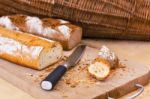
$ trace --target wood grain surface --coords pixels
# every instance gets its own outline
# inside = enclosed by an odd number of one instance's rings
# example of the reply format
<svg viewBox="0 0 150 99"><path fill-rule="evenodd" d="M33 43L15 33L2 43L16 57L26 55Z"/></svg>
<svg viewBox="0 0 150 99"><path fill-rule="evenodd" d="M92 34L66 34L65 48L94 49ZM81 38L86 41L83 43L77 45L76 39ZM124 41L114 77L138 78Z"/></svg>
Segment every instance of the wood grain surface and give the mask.
<svg viewBox="0 0 150 99"><path fill-rule="evenodd" d="M145 42L131 41L121 41L105 40L93 40L87 39L82 42L83 43L85 43L91 46L99 48L102 45L106 45L117 53L121 59L125 59L133 61L137 61L150 68L150 61L149 63L150 55L150 50L149 52L150 47L149 42ZM9 84L2 80L0 80L0 82L4 82L2 83L2 87L0 84L0 88L2 88L1 93L5 93L1 95L0 96L0 97L4 97L5 99L9 99L8 95L6 94L8 94L13 97L10 98L19 99L20 99L21 95L23 97L27 97L28 99L32 99L32 97L16 88L16 89L15 91L15 87L14 87L10 85L9 87ZM150 85L149 85L145 87L145 89L144 93L140 96L138 97L139 99L142 98L150 98L149 93L150 89L149 87ZM10 92L11 93L7 93L9 90ZM12 96L11 94L12 92ZM5 91L6 89L6 92Z"/></svg>

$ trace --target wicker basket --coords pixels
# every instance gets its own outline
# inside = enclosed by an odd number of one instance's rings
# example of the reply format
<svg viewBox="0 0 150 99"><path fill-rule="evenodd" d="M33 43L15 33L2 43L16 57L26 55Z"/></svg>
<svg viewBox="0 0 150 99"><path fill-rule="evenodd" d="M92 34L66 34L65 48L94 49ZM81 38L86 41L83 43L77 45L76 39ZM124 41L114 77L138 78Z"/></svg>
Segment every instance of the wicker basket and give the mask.
<svg viewBox="0 0 150 99"><path fill-rule="evenodd" d="M150 0L0 0L0 9L1 7L0 15L12 14L17 13L30 14L30 15L47 16L61 18L69 20L83 27L84 35L84 36L89 37L99 37L106 38L127 39L146 40L150 40Z"/></svg>
<svg viewBox="0 0 150 99"><path fill-rule="evenodd" d="M2 14L1 12L0 15L3 15L3 12L2 11L6 11L6 14L28 14L33 15L48 16L52 16L51 13L52 15L52 11L51 11L54 4L54 0L0 0L0 6Z"/></svg>

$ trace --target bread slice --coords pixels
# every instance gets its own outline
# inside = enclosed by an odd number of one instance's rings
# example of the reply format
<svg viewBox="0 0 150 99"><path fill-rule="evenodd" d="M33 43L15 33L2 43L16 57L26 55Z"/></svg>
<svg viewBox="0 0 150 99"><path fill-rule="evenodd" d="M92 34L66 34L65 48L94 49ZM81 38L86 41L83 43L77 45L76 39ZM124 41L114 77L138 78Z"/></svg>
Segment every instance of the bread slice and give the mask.
<svg viewBox="0 0 150 99"><path fill-rule="evenodd" d="M91 64L90 65L88 68L88 72L97 79L100 80L105 80L105 78L107 78L110 72L110 65L108 61L101 58L98 58Z"/></svg>
<svg viewBox="0 0 150 99"><path fill-rule="evenodd" d="M12 62L32 68L40 70L48 66L53 64L59 60L61 58L63 50L62 51L62 47L58 42L41 38L30 34L13 31L5 28L0 27L0 58L2 58Z"/></svg>
<svg viewBox="0 0 150 99"><path fill-rule="evenodd" d="M13 30L20 31L36 35L50 39L55 40L61 43L63 47L65 50L69 50L76 46L77 44L81 42L82 34L82 29L79 27L70 23L70 22L64 20L58 19L47 18L41 19L37 17L30 16L24 15L15 15L11 16L6 16L0 17L0 26Z"/></svg>

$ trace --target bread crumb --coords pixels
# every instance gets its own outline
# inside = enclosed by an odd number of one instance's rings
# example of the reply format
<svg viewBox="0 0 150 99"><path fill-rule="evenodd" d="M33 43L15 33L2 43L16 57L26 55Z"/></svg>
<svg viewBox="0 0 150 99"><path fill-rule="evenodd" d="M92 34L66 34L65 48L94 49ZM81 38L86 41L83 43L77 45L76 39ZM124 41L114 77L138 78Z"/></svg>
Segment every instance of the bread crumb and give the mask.
<svg viewBox="0 0 150 99"><path fill-rule="evenodd" d="M33 74L30 73L26 73L26 75L33 77Z"/></svg>
<svg viewBox="0 0 150 99"><path fill-rule="evenodd" d="M121 63L119 63L118 67L121 68L125 68L127 66L125 64Z"/></svg>

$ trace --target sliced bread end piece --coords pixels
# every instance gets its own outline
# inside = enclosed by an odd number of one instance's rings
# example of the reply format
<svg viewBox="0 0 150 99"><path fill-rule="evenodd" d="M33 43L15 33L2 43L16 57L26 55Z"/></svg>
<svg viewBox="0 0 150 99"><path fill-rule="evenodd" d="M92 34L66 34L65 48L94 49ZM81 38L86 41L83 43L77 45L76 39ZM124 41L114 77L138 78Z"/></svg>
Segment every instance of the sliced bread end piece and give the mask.
<svg viewBox="0 0 150 99"><path fill-rule="evenodd" d="M91 64L90 65L88 68L88 72L97 79L100 80L105 80L105 78L107 78L110 72L110 65L106 60L105 62L102 58L102 60L96 60Z"/></svg>
<svg viewBox="0 0 150 99"><path fill-rule="evenodd" d="M40 65L38 69L40 70L46 68L46 67L55 63L59 61L62 56L63 50L61 45L57 43L55 46L55 47L52 48L47 51L43 51L40 56L40 60L39 63L40 61L39 65Z"/></svg>

